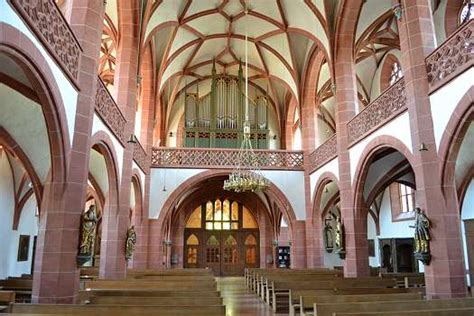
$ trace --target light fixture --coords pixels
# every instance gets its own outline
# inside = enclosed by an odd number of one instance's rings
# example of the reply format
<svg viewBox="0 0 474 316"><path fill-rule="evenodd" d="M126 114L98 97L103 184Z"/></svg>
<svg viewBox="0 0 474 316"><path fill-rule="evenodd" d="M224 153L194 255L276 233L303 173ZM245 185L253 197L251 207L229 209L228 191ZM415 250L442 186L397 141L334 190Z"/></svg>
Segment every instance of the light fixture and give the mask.
<svg viewBox="0 0 474 316"><path fill-rule="evenodd" d="M131 134L127 142L127 143L132 144L136 144L137 142L136 136L133 134Z"/></svg>
<svg viewBox="0 0 474 316"><path fill-rule="evenodd" d="M428 149L425 143L422 142L419 147L419 151L421 152L424 151L428 151Z"/></svg>
<svg viewBox="0 0 474 316"><path fill-rule="evenodd" d="M166 186L165 184L162 189L163 192L166 192L167 191Z"/></svg>
<svg viewBox="0 0 474 316"><path fill-rule="evenodd" d="M395 3L392 7L392 11L397 20L401 20L402 12L402 8L400 3L396 4Z"/></svg>
<svg viewBox="0 0 474 316"><path fill-rule="evenodd" d="M169 137L173 137L173 135L174 137L173 132L169 132Z"/></svg>
<svg viewBox="0 0 474 316"><path fill-rule="evenodd" d="M245 120L243 124L243 139L237 158L237 165L230 175L228 179L224 181L223 189L228 191L241 192L251 191L252 192L260 192L268 188L270 184L268 180L263 175L260 170L258 158L253 149L250 137L251 133L251 126L249 118L249 102L248 98L249 94L248 71L248 37L247 24L246 22L245 37L245 110ZM247 7L245 13L247 18Z"/></svg>
<svg viewBox="0 0 474 316"><path fill-rule="evenodd" d="M324 193L328 193L329 191L327 186L325 186Z"/></svg>

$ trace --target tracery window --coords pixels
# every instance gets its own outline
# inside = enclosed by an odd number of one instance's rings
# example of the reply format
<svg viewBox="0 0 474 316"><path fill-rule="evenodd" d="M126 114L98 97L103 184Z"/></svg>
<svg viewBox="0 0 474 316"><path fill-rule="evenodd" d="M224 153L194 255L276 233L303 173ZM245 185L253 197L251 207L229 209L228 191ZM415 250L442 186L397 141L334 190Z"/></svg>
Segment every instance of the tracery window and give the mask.
<svg viewBox="0 0 474 316"><path fill-rule="evenodd" d="M224 246L224 263L231 264L237 264L238 262L238 255L237 242L234 237L230 235L226 240Z"/></svg>
<svg viewBox="0 0 474 316"><path fill-rule="evenodd" d="M208 240L206 243L206 262L209 263L219 263L219 256L220 256L219 252L220 248L220 244L216 237L213 234Z"/></svg>
<svg viewBox="0 0 474 316"><path fill-rule="evenodd" d="M403 73L400 65L398 62L394 62L393 66L392 67L390 78L390 82L389 80L390 85L392 85L397 82L397 81L403 77Z"/></svg>
<svg viewBox="0 0 474 316"><path fill-rule="evenodd" d="M472 0L466 0L461 8L459 15L459 22L458 20L459 25L461 25L465 23L474 18L474 1Z"/></svg>
<svg viewBox="0 0 474 316"><path fill-rule="evenodd" d="M198 251L199 241L195 234L191 234L188 238L186 242L187 248L187 263L190 264L197 264L198 260Z"/></svg>

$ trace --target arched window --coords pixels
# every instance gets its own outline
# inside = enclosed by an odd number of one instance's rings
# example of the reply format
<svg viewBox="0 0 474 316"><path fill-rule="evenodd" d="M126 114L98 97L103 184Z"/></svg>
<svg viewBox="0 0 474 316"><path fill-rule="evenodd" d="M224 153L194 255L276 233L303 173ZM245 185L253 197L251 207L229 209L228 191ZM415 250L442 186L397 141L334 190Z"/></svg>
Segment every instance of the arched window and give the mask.
<svg viewBox="0 0 474 316"><path fill-rule="evenodd" d="M218 198L214 203L210 201L206 202L206 207L205 226L206 230L235 230L239 229L239 204L236 202L231 202L227 199L222 202Z"/></svg>
<svg viewBox="0 0 474 316"><path fill-rule="evenodd" d="M389 79L390 86L397 82L397 81L403 77L403 75L402 70L400 65L396 60L393 64L390 76L390 81Z"/></svg>
<svg viewBox="0 0 474 316"><path fill-rule="evenodd" d="M217 238L213 235L211 236L210 236L206 243L206 262L209 263L219 263L219 257L220 243Z"/></svg>
<svg viewBox="0 0 474 316"><path fill-rule="evenodd" d="M257 243L256 239L254 235L250 234L251 235L248 235L245 241L246 255L246 264L248 265L252 265L256 264Z"/></svg>
<svg viewBox="0 0 474 316"><path fill-rule="evenodd" d="M258 228L257 222L255 220L253 216L248 209L244 206L243 209L243 228L252 229Z"/></svg>
<svg viewBox="0 0 474 316"><path fill-rule="evenodd" d="M458 20L459 25L461 25L465 23L474 18L474 1L472 0L465 0L463 5L461 8L459 15L459 22Z"/></svg>
<svg viewBox="0 0 474 316"><path fill-rule="evenodd" d="M226 240L224 244L224 260L223 262L227 264L237 264L238 262L238 253L237 242L234 237L231 234Z"/></svg>
<svg viewBox="0 0 474 316"><path fill-rule="evenodd" d="M198 260L198 251L199 241L196 235L192 234L188 237L188 238L186 242L187 250L187 264L197 264Z"/></svg>
<svg viewBox="0 0 474 316"><path fill-rule="evenodd" d="M193 212L189 218L186 224L186 228L201 228L201 206L198 206Z"/></svg>
<svg viewBox="0 0 474 316"><path fill-rule="evenodd" d="M412 188L403 184L399 184L400 190L400 194L401 212L404 213L406 212L413 211L415 207L415 190Z"/></svg>

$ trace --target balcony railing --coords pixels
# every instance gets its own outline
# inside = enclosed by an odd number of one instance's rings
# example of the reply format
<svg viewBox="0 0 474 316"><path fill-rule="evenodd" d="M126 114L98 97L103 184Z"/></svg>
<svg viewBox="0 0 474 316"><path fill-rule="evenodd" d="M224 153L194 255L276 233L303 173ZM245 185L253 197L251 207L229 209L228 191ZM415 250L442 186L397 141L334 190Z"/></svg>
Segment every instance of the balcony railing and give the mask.
<svg viewBox="0 0 474 316"><path fill-rule="evenodd" d="M52 56L61 67L67 76L76 87L79 71L79 65L82 49L73 32L69 25L64 18L54 0L8 0L12 6L23 19L28 26L40 40Z"/></svg>
<svg viewBox="0 0 474 316"><path fill-rule="evenodd" d="M449 37L446 41L426 58L426 66L430 88L432 92L438 89L463 72L474 65L474 20L470 20Z"/></svg>
<svg viewBox="0 0 474 316"><path fill-rule="evenodd" d="M97 85L95 101L95 109L98 114L101 118L105 124L112 132L121 143L124 147L128 139L126 138L125 131L126 120L125 118L99 76L97 80Z"/></svg>
<svg viewBox="0 0 474 316"><path fill-rule="evenodd" d="M239 149L231 149L185 148L153 148L152 153L152 167L159 168L163 167L186 168L200 168L223 169L233 169L237 164L239 153ZM261 169L272 170L303 170L303 151L265 150L254 150L258 161L257 162Z"/></svg>
<svg viewBox="0 0 474 316"><path fill-rule="evenodd" d="M137 140L133 147L133 159L144 173L148 173L148 172L150 165L150 160L149 160L145 150L139 141Z"/></svg>
<svg viewBox="0 0 474 316"><path fill-rule="evenodd" d="M366 107L357 115L348 122L347 127L348 128L349 144L352 145L362 139L375 130L407 109L407 100L404 79L402 78L385 91L377 98Z"/></svg>
<svg viewBox="0 0 474 316"><path fill-rule="evenodd" d="M317 148L309 155L309 159L311 166L311 171L318 169L328 162L335 158L337 155L337 146L336 133Z"/></svg>

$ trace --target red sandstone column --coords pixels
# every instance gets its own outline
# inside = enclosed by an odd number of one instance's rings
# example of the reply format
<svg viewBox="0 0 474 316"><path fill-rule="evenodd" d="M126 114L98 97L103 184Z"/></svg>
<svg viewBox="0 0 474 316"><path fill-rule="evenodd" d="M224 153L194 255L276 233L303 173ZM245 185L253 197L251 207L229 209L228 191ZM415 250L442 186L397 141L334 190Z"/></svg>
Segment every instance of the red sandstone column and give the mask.
<svg viewBox="0 0 474 316"><path fill-rule="evenodd" d="M460 234L460 222L458 206L455 197L455 193L444 195L442 189L442 183L440 173L440 160L437 155L429 95L429 88L425 63L425 57L434 50L436 41L430 0L402 0L403 15L398 23L402 56L402 65L406 85L407 101L412 136L413 150L416 160L414 168L416 176L417 196L417 203L426 213L433 225L431 246L432 258L431 264L425 267L426 293L428 297L433 298L466 296L466 290L463 257ZM422 142L429 150L420 152L418 149Z"/></svg>
<svg viewBox="0 0 474 316"><path fill-rule="evenodd" d="M153 123L154 101L154 88L153 67L151 51L151 47L145 47L140 67L140 71L142 79L141 90L141 101L142 105L141 122L141 132L139 136L140 141L148 156L151 157L151 153L153 138ZM137 227L137 243L135 252L133 256L132 268L142 269L147 268L148 264L149 226L150 225L149 216L150 185L151 175L151 171L149 168L145 178L143 190L144 197L142 205L142 218Z"/></svg>
<svg viewBox="0 0 474 316"><path fill-rule="evenodd" d="M297 220L292 223L291 246L291 268L300 269L306 267L306 222L302 220Z"/></svg>
<svg viewBox="0 0 474 316"><path fill-rule="evenodd" d="M367 232L367 219L360 214L367 214L367 210L357 210L353 201L354 194L351 182L348 134L347 129L347 123L355 114L355 110L358 103L356 79L355 74L355 63L353 55L354 34L363 0L352 0L344 5L343 14L340 25L336 58L334 67L336 80L336 122L339 171L339 180L342 218L345 228L346 258L344 262L344 274L348 277L353 277L369 275Z"/></svg>
<svg viewBox="0 0 474 316"><path fill-rule="evenodd" d="M134 132L135 111L136 107L138 56L138 21L139 15L138 10L139 6L137 0L118 2L119 19L120 23L119 28L119 46L117 51L114 93L117 104L126 118L125 135L130 135ZM111 212L104 214L101 250L101 258L99 274L101 278L123 278L126 273L125 246L126 232L129 225L130 192L131 188L131 178L133 154L133 144L126 144L124 151L122 169L119 187L119 202L117 215Z"/></svg>
<svg viewBox="0 0 474 316"><path fill-rule="evenodd" d="M317 86L320 68L324 58L324 54L318 50L314 52L308 67L305 80L303 94L303 103L301 117L303 125L302 133L303 135L304 164L305 174L304 178L305 184L306 226L306 243L307 267L318 267L323 266L323 254L320 239L321 238L320 227L313 226L313 217L319 214L313 214L313 203L311 193L310 172L314 166L309 158L311 153L315 150L316 144L316 139L321 141L317 128L318 119L316 114L318 105L316 104Z"/></svg>
<svg viewBox="0 0 474 316"><path fill-rule="evenodd" d="M33 303L71 303L75 302L79 288L79 272L76 262L76 257L78 249L80 220L83 210L87 186L92 125L97 77L97 72L104 11L103 1L91 0L71 0L70 5L72 15L66 17L83 49L78 80L80 91L78 95L75 123L72 146L68 162L67 183L46 183L42 207L42 211L36 251L32 299Z"/></svg>

